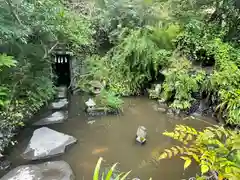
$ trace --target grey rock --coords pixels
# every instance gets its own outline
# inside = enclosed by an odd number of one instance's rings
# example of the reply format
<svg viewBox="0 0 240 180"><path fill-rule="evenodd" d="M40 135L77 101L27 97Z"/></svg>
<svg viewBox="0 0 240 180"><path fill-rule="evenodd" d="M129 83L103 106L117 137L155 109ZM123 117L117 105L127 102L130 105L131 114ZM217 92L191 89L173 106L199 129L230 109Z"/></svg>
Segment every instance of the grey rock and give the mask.
<svg viewBox="0 0 240 180"><path fill-rule="evenodd" d="M62 161L55 161L51 162L48 162L36 165L23 165L16 168L12 170L5 175L0 180L74 180L75 178L72 170L70 166L66 162Z"/></svg>
<svg viewBox="0 0 240 180"><path fill-rule="evenodd" d="M51 103L51 107L54 109L60 109L66 107L66 106L68 103L67 99L65 97L64 99L60 99L59 101Z"/></svg>
<svg viewBox="0 0 240 180"><path fill-rule="evenodd" d="M61 123L67 119L68 118L68 114L67 112L60 111L56 112L55 112L49 116L40 120L33 124L38 126L41 125L46 125L50 124Z"/></svg>
<svg viewBox="0 0 240 180"><path fill-rule="evenodd" d="M42 127L34 131L33 135L26 149L23 153L22 155L24 159L31 160L43 159L58 155L64 153L66 147L76 142L78 140L77 139L73 137L53 130L46 127Z"/></svg>
<svg viewBox="0 0 240 180"><path fill-rule="evenodd" d="M11 162L8 160L0 160L0 169L2 170L6 170L7 169L11 166Z"/></svg>
<svg viewBox="0 0 240 180"><path fill-rule="evenodd" d="M174 111L172 109L168 109L167 112L168 115L174 116Z"/></svg>
<svg viewBox="0 0 240 180"><path fill-rule="evenodd" d="M157 111L162 112L166 112L167 110L165 108L159 107L158 106Z"/></svg>

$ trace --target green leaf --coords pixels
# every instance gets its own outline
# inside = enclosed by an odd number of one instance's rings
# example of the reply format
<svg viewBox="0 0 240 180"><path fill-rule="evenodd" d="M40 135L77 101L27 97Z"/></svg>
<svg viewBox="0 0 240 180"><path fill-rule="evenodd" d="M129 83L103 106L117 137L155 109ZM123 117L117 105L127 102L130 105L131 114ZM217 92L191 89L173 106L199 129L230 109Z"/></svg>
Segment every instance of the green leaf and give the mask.
<svg viewBox="0 0 240 180"><path fill-rule="evenodd" d="M121 180L125 180L127 177L131 172L130 170L129 172L128 172L121 178L119 179Z"/></svg>
<svg viewBox="0 0 240 180"><path fill-rule="evenodd" d="M233 150L240 150L240 143L234 143L232 149Z"/></svg>
<svg viewBox="0 0 240 180"><path fill-rule="evenodd" d="M100 157L97 163L94 171L93 180L99 180L99 174L101 163L103 159L104 158Z"/></svg>
<svg viewBox="0 0 240 180"><path fill-rule="evenodd" d="M108 172L107 177L106 175L106 180L110 180L113 172L118 163L115 163Z"/></svg>
<svg viewBox="0 0 240 180"><path fill-rule="evenodd" d="M206 165L201 165L201 173L203 174L208 172L209 171L209 167Z"/></svg>
<svg viewBox="0 0 240 180"><path fill-rule="evenodd" d="M185 160L184 166L184 170L189 167L192 161L189 157L181 156L180 158L184 160Z"/></svg>
<svg viewBox="0 0 240 180"><path fill-rule="evenodd" d="M168 154L166 152L162 153L159 157L158 160L164 159L168 157Z"/></svg>

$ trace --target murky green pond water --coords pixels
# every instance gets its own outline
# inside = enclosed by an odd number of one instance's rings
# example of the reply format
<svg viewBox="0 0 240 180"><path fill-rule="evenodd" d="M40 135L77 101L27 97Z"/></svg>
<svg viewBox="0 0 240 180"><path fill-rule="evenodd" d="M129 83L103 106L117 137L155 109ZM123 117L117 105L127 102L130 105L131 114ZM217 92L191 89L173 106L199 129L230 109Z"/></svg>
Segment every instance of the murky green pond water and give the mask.
<svg viewBox="0 0 240 180"><path fill-rule="evenodd" d="M101 155L106 160L105 164L110 165L116 162L120 163L119 168L123 171L132 170L131 177L138 177L142 180L148 180L150 176L155 180L180 180L194 175L197 170L195 166L183 172L183 161L178 158L174 158L170 160L163 160L158 163L147 163L154 155L175 144L175 141L162 135L165 130L173 130L175 124L186 124L199 129L210 125L202 121L196 120L181 120L169 117L165 114L155 111L153 106L157 103L144 97L130 98L125 98L124 114L119 116L111 116L89 119L83 112L83 99L77 95L70 98L69 111L69 118L65 123L52 125L48 127L63 133L71 135L78 139L78 142L67 149L66 153L49 160L64 160L70 164L75 174L77 180L91 180L96 162ZM21 155L30 139L33 132L37 127L27 127L18 137L19 142L11 151L8 158L13 164L12 168L20 165L32 163L39 163L39 161L30 162L22 159ZM147 128L148 136L147 142L143 147L135 142L135 135L139 125L143 125ZM6 172L1 172L2 177ZM215 123L213 121L209 123Z"/></svg>

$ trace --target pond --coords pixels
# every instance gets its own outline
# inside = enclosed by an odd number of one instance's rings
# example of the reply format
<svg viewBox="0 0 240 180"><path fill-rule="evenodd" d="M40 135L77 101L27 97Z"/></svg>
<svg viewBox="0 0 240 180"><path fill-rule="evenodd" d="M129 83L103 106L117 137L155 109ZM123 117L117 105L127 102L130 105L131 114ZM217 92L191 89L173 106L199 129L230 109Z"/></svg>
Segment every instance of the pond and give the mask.
<svg viewBox="0 0 240 180"><path fill-rule="evenodd" d="M161 134L166 130L172 131L176 124L185 124L200 129L205 127L214 122L213 120L203 121L194 119L190 120L182 120L170 117L164 113L158 112L153 109L157 102L152 101L145 97L137 97L125 98L124 113L118 116L108 116L93 118L87 117L83 111L84 100L82 96L76 95L70 96L70 103L68 108L69 114L68 120L60 124L48 125L49 128L75 137L78 141L77 143L68 148L64 154L47 160L63 160L70 164L76 177L76 180L91 180L96 163L99 157L103 157L105 161L104 166L110 166L116 162L120 163L118 167L122 171L132 170L130 178L138 177L142 180L147 180L151 177L155 180L165 179L170 180L179 180L194 176L197 171L196 167L191 167L185 171L183 169L183 161L178 158L174 158L169 160L162 160L156 164L153 157L160 153L166 148L170 147L177 142ZM9 154L8 160L12 162L12 168L25 164L44 162L43 160L39 161L33 161L25 160L21 157L21 153L25 150L33 132L38 127L32 126L24 129L20 134L17 139L19 143L13 148ZM137 129L139 125L147 127L148 138L146 144L142 146L134 141ZM1 172L1 177L8 172ZM40 118L37 115L35 119Z"/></svg>

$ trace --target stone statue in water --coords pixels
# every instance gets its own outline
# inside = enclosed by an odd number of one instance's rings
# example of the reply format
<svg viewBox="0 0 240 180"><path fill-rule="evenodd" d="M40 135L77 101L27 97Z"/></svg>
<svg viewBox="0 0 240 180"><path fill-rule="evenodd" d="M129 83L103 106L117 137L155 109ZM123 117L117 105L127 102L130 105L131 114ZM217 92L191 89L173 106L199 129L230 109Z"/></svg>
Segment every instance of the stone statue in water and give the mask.
<svg viewBox="0 0 240 180"><path fill-rule="evenodd" d="M136 137L136 141L142 144L144 144L146 141L147 132L145 127L143 126L139 126L137 130Z"/></svg>

